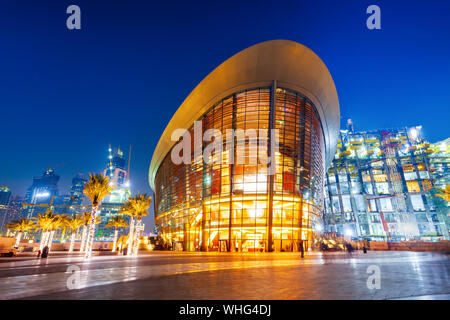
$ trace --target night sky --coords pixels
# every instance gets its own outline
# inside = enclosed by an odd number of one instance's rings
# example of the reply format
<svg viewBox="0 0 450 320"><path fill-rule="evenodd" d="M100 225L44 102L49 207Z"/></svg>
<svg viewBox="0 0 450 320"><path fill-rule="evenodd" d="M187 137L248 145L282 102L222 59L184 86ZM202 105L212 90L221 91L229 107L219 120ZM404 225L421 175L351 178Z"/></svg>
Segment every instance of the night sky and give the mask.
<svg viewBox="0 0 450 320"><path fill-rule="evenodd" d="M148 183L148 169L153 151L165 127L181 103L202 79L228 57L254 44L271 39L287 39L299 42L309 47L325 62L335 82L340 102L342 123L351 117L357 130L423 125L425 136L431 143L449 137L448 129L450 92L450 1L348 1L223 1L205 0L163 1L25 0L19 1L2 1L0 5L0 129L0 185L8 185L14 195L24 195L34 176L41 175L46 167L64 164L54 169L61 178L59 185L60 193L66 193L75 174L104 170L108 154L108 144L120 145L128 155L128 145L132 145L131 179L132 191L151 192ZM81 7L81 30L67 30L66 25L66 7L75 3ZM367 30L366 25L366 9L371 3L381 7L381 30Z"/></svg>

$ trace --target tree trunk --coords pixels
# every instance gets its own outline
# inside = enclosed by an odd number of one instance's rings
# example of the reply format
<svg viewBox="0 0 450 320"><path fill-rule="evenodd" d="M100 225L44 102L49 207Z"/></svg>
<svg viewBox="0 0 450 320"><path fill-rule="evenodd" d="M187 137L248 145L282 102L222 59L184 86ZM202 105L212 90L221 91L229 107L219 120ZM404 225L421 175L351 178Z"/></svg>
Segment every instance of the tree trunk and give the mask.
<svg viewBox="0 0 450 320"><path fill-rule="evenodd" d="M137 256L138 254L140 240L141 224L141 218L138 218L136 221L136 225L134 234L133 245L133 256Z"/></svg>
<svg viewBox="0 0 450 320"><path fill-rule="evenodd" d="M75 240L76 230L72 230L71 240L70 244L69 253L72 253L74 248Z"/></svg>
<svg viewBox="0 0 450 320"><path fill-rule="evenodd" d="M114 239L113 243L112 252L115 252L116 250L117 241L118 237L118 228L115 228Z"/></svg>
<svg viewBox="0 0 450 320"><path fill-rule="evenodd" d="M97 210L98 206L97 204L93 204L91 218L87 236L85 254L85 258L90 258L92 255L92 250L94 239L95 233L95 229L96 225L95 225Z"/></svg>
<svg viewBox="0 0 450 320"><path fill-rule="evenodd" d="M50 233L50 235L49 240L47 245L49 249L49 253L53 242L53 238L54 236L55 230L52 230Z"/></svg>
<svg viewBox="0 0 450 320"><path fill-rule="evenodd" d="M80 248L80 252L84 252L85 248L86 241L87 227L86 225L83 225L83 228L81 238Z"/></svg>
<svg viewBox="0 0 450 320"><path fill-rule="evenodd" d="M60 239L60 242L63 243L65 236L66 228L63 228L62 231Z"/></svg>
<svg viewBox="0 0 450 320"><path fill-rule="evenodd" d="M131 217L130 222L130 228L128 238L127 255L130 256L132 255L133 244L134 230L134 217Z"/></svg>
<svg viewBox="0 0 450 320"><path fill-rule="evenodd" d="M47 231L42 230L40 242L40 246L39 249L42 253L43 248L44 248L47 236Z"/></svg>
<svg viewBox="0 0 450 320"><path fill-rule="evenodd" d="M48 243L50 235L51 232L49 231L47 231L46 230L44 239L43 244L43 248L48 245Z"/></svg>
<svg viewBox="0 0 450 320"><path fill-rule="evenodd" d="M16 240L15 247L19 248L20 242L22 236L22 232L20 231L18 231Z"/></svg>

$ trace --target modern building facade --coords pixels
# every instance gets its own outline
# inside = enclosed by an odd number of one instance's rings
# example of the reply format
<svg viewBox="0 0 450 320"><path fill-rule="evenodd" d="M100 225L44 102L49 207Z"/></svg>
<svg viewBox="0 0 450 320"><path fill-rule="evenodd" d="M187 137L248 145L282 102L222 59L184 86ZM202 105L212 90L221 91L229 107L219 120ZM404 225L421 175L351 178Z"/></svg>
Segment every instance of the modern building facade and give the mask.
<svg viewBox="0 0 450 320"><path fill-rule="evenodd" d="M114 234L114 229L105 227L108 223L109 219L117 215L122 206L128 199L131 194L129 176L128 170L126 170L127 160L124 156L123 151L118 147L113 149L109 145L109 153L106 168L103 173L109 177L112 189L111 194L104 199L103 200L99 207L99 217L101 221L96 230L96 239L103 241L112 241Z"/></svg>
<svg viewBox="0 0 450 320"><path fill-rule="evenodd" d="M11 193L10 189L6 186L1 186L0 189L0 205L7 206L9 203L11 197Z"/></svg>
<svg viewBox="0 0 450 320"><path fill-rule="evenodd" d="M32 185L28 189L25 198L26 203L31 204L51 204L52 198L58 196L58 182L60 178L55 172L52 168L47 168L42 176L34 177ZM26 217L30 218L35 216L39 213L45 212L46 208L42 207L28 207L25 212Z"/></svg>
<svg viewBox="0 0 450 320"><path fill-rule="evenodd" d="M87 177L82 174L77 174L72 180L72 182L70 192L70 197L72 201L69 203L72 205L81 205L85 196L83 192L85 184L86 184L88 180Z"/></svg>
<svg viewBox="0 0 450 320"><path fill-rule="evenodd" d="M1 186L0 189L0 232L4 232L6 224L9 222L8 216L9 210L9 204L11 196L11 192L9 188L6 186Z"/></svg>
<svg viewBox="0 0 450 320"><path fill-rule="evenodd" d="M176 250L231 251L297 251L302 243L306 248L312 236L313 225L321 223L323 204L323 182L325 172L334 155L339 131L339 103L333 80L327 68L317 55L299 43L283 40L274 40L255 45L233 56L218 67L197 86L179 108L165 130L155 150L149 170L149 183L155 193L155 212L156 226L166 245ZM174 162L172 155L177 153L179 144L192 146L190 151L182 150L183 159L190 159L181 163ZM173 141L173 132L180 128L185 134ZM214 140L215 151L208 154L209 144ZM208 136L213 131L215 139Z"/></svg>
<svg viewBox="0 0 450 320"><path fill-rule="evenodd" d="M69 193L57 196L54 201L55 206L53 211L58 214L66 214L71 215L76 214L80 214L86 211L86 206L82 206L82 203L87 199L83 193L84 187L88 180L86 176L80 173L78 173L72 180L72 182Z"/></svg>
<svg viewBox="0 0 450 320"><path fill-rule="evenodd" d="M381 240L385 239L398 240L418 239L427 240L448 239L448 217L436 208L432 189L447 184L449 179L449 167L448 146L446 142L438 143L434 147L424 140L421 126L397 129L354 132L350 121L347 130L341 130L336 155L326 175L325 188L325 207L324 220L327 231L349 236L364 237L374 240Z"/></svg>
<svg viewBox="0 0 450 320"><path fill-rule="evenodd" d="M109 154L108 159L107 166L103 173L104 175L109 177L111 183L114 187L119 189L126 186L128 182L128 172L126 169L126 165L127 161L124 157L123 152L120 148L120 146L112 150L111 146L109 146Z"/></svg>

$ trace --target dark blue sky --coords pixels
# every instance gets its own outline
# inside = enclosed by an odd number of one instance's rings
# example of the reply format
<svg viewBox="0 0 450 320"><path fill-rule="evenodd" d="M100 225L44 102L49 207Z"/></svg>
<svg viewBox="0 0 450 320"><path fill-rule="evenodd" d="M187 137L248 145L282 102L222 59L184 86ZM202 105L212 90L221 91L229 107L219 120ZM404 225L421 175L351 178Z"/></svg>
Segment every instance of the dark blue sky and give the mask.
<svg viewBox="0 0 450 320"><path fill-rule="evenodd" d="M0 129L0 185L9 185L14 195L23 195L33 176L40 175L46 167L65 162L55 170L61 176L60 191L66 193L72 178L77 172L96 172L104 168L109 143L122 145L125 150L132 144L131 174L134 191L150 192L147 180L147 173L153 151L164 128L178 107L194 87L219 64L234 54L254 44L271 39L290 39L306 45L319 55L328 67L334 79L339 95L342 119L352 118L358 130L423 124L427 139L437 141L448 137L450 90L450 1L348 1L222 1L206 0L162 1L93 1L72 1L2 1L0 13ZM382 30L371 31L366 28L366 7L375 3L381 7ZM66 7L74 3L81 7L82 30L67 30L66 25Z"/></svg>

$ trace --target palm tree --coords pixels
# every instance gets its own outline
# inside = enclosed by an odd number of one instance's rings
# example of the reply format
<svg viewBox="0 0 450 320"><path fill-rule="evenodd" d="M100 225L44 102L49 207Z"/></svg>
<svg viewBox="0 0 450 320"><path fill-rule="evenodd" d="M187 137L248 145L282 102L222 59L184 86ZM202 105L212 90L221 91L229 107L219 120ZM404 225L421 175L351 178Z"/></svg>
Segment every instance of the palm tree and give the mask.
<svg viewBox="0 0 450 320"><path fill-rule="evenodd" d="M135 224L135 220L136 213L130 201L130 199L128 199L122 206L118 213L120 214L124 214L130 216L129 232L127 238L127 249L128 247L127 255L131 255L131 251L133 243L133 237Z"/></svg>
<svg viewBox="0 0 450 320"><path fill-rule="evenodd" d="M51 231L53 222L54 224L55 215L53 214L53 210L49 208L49 209L46 210L45 214L38 214L38 217L31 218L34 219L38 229L42 229L41 237L40 242L40 246L39 250L43 250L49 239L49 238Z"/></svg>
<svg viewBox="0 0 450 320"><path fill-rule="evenodd" d="M83 226L81 238L80 248L80 252L83 252L85 248L86 239L88 226L91 218L91 213L89 212L84 212L83 215Z"/></svg>
<svg viewBox="0 0 450 320"><path fill-rule="evenodd" d="M118 228L123 227L128 227L127 221L122 217L117 215L117 216L112 217L108 222L108 224L104 227L111 227L115 228L114 239L113 243L112 252L115 252L116 248L117 241L118 235Z"/></svg>
<svg viewBox="0 0 450 320"><path fill-rule="evenodd" d="M85 253L85 258L91 257L92 253L92 248L94 239L95 227L95 223L97 216L97 209L103 198L109 195L112 189L109 183L109 177L105 177L101 174L90 174L89 181L85 185L83 192L92 202L92 214L90 222L89 227L86 246Z"/></svg>
<svg viewBox="0 0 450 320"><path fill-rule="evenodd" d="M35 226L34 222L29 219L25 218L20 218L22 219L13 221L7 225L7 228L16 231L16 240L15 247L18 248L20 244L20 242L23 232L25 232L31 230L35 228Z"/></svg>
<svg viewBox="0 0 450 320"><path fill-rule="evenodd" d="M84 252L86 248L87 233L89 225L91 220L92 214L91 212L84 212L82 216L83 226L82 235L81 237L80 252ZM99 217L96 217L95 222L95 224L99 224L101 221Z"/></svg>
<svg viewBox="0 0 450 320"><path fill-rule="evenodd" d="M151 197L146 194L141 194L139 191L135 196L128 199L135 214L136 218L136 225L132 243L132 255L137 257L139 246L139 237L141 236L142 226L141 222L143 217L149 214L148 210L150 206L151 202Z"/></svg>
<svg viewBox="0 0 450 320"><path fill-rule="evenodd" d="M63 215L55 215L50 225L50 234L47 245L49 247L49 251L50 251L53 241L54 235L58 229L60 229L64 227L65 223L64 224L65 218L65 216Z"/></svg>
<svg viewBox="0 0 450 320"><path fill-rule="evenodd" d="M82 215L79 215L75 214L71 217L69 217L64 221L66 226L71 229L71 240L69 249L69 253L72 253L73 251L75 240L76 233L79 228L84 225L84 220Z"/></svg>

